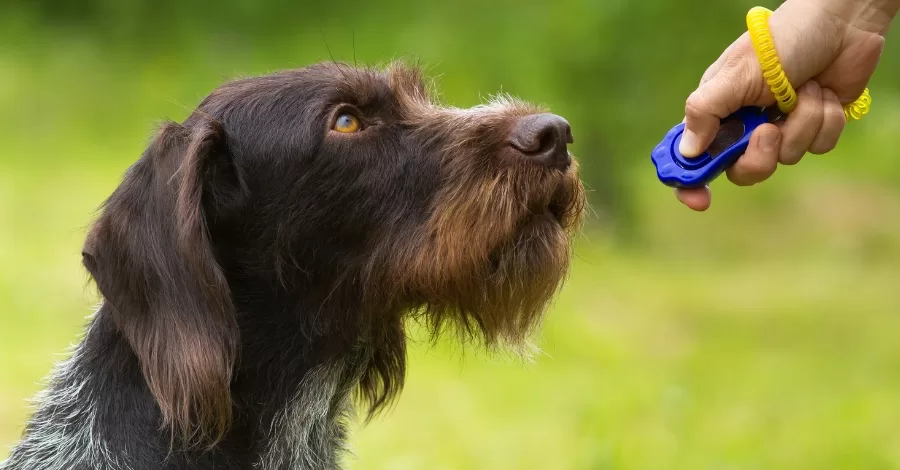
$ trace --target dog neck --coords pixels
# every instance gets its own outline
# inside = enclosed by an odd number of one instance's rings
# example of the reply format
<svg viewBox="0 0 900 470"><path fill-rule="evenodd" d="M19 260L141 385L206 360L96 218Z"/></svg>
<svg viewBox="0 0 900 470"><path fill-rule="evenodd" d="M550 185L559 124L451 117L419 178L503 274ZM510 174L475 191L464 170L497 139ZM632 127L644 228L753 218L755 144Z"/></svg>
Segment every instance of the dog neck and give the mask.
<svg viewBox="0 0 900 470"><path fill-rule="evenodd" d="M108 305L101 308L91 321L85 338L69 359L58 366L47 389L38 398L38 409L27 426L23 440L0 469L7 470L152 469L338 469L346 438L345 427L352 413L351 397L368 365L373 349L357 336L333 334L333 330L316 331L309 319L332 312L303 307L287 298L278 305L259 305L244 299L238 303L242 351L232 385L234 420L226 437L210 449L172 450L169 430L161 429L161 413L144 379L136 355L114 326Z"/></svg>
<svg viewBox="0 0 900 470"><path fill-rule="evenodd" d="M352 419L352 396L369 363L373 347L353 325L344 324L338 320L352 311L353 316L359 315L359 306L345 303L350 296L337 294L320 298L307 289L278 290L264 296L266 303L260 302L258 294L265 287L255 287L235 292L241 336L241 355L232 389L235 403L235 429L253 436L250 440L257 443L248 454L253 456L254 469L336 469L341 467L339 460L345 450L346 426ZM252 282L244 281L240 285L251 286ZM336 299L344 299L344 304L338 305Z"/></svg>

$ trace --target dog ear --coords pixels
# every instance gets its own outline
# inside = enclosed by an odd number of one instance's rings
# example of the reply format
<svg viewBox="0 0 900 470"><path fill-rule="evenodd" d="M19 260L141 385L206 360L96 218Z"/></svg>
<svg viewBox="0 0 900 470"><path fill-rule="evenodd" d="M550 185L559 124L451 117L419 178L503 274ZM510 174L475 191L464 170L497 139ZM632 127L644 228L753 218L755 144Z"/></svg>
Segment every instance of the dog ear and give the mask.
<svg viewBox="0 0 900 470"><path fill-rule="evenodd" d="M150 390L159 404L164 425L185 444L206 440L215 443L223 437L230 425L232 404L230 390L233 365L238 353L238 331L229 288L210 241L203 204L222 188L212 188L224 170L235 171L228 157L224 131L219 123L204 119L189 128L173 123L165 124L141 157L127 172L122 183L105 203L101 215L90 231L83 250L83 262L97 285L118 328L135 352Z"/></svg>

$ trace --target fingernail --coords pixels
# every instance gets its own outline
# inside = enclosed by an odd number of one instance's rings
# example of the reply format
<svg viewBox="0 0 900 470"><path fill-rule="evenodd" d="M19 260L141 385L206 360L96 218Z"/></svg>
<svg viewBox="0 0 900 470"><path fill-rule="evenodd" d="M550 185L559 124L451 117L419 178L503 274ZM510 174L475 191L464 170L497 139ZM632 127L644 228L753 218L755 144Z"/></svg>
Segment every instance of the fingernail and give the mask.
<svg viewBox="0 0 900 470"><path fill-rule="evenodd" d="M765 132L760 135L760 146L763 151L768 152L772 152L776 151L779 144L780 133L776 131L772 131L770 132Z"/></svg>
<svg viewBox="0 0 900 470"><path fill-rule="evenodd" d="M695 133L689 130L685 129L682 135L679 147L679 152L686 157L695 157L701 153L701 149L698 148L698 139Z"/></svg>

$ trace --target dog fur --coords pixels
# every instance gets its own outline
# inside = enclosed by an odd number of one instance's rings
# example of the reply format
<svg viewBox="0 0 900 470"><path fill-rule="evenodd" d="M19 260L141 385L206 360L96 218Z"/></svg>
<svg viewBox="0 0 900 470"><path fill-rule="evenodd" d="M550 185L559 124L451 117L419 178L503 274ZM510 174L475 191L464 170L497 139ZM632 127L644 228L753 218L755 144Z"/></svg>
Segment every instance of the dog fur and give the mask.
<svg viewBox="0 0 900 470"><path fill-rule="evenodd" d="M407 319L421 320L436 337L446 331L491 348L523 349L568 271L572 238L583 216L584 196L574 159L557 168L539 164L508 140L520 119L545 113L541 108L506 96L467 110L440 106L418 68L400 64L374 69L327 63L230 82L213 91L183 123L165 123L104 205L85 242L82 259L104 299L71 357L56 368L24 435L1 470L339 469L345 449L348 423L357 402L373 416L396 399L405 378ZM362 123L358 133L333 131L336 116L350 113Z"/></svg>

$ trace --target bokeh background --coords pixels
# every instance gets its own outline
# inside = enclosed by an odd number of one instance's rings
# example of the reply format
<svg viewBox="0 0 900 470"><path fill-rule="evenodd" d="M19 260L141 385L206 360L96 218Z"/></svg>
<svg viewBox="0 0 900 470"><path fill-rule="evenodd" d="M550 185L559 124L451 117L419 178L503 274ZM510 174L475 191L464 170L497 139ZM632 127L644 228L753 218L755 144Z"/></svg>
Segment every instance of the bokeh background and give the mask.
<svg viewBox="0 0 900 470"><path fill-rule="evenodd" d="M578 240L574 270L537 340L545 353L530 365L444 343L432 348L418 340L411 351L408 386L394 410L354 434L351 469L900 469L900 54L900 40L890 39L871 87L875 105L867 118L849 125L837 150L825 156L808 155L797 167L782 167L769 182L749 189L715 182L713 209L701 215L687 210L656 180L648 152L682 116L684 101L708 65L745 29L744 14L753 5L777 7L776 1L561 0L534 2L499 0L336 2L221 0L212 3L168 0L0 1L0 460L18 437L29 412L28 403L55 361L65 358L97 300L80 265L80 246L94 211L144 147L159 120L184 118L208 91L228 79L334 59L374 65L399 57L419 61L439 80L445 102L467 107L500 90L545 104L571 121L593 211L584 235Z"/></svg>

